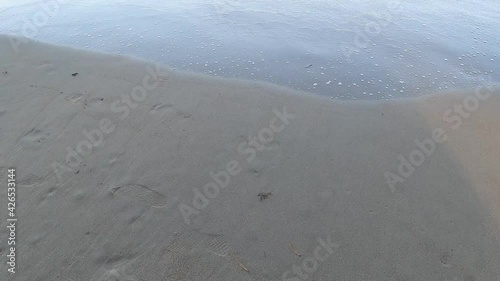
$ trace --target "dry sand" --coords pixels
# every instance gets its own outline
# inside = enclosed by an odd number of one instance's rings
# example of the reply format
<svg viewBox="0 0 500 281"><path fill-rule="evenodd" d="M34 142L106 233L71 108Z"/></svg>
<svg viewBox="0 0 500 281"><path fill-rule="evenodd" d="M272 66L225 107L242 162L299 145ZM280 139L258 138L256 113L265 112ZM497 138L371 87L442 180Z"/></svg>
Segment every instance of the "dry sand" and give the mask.
<svg viewBox="0 0 500 281"><path fill-rule="evenodd" d="M0 36L0 137L1 197L0 280L357 280L500 280L500 142L500 90L482 87L479 92L443 93L422 98L374 102L339 102L267 84L221 79L176 71L144 61L30 42L23 44L18 54L13 53L8 37ZM16 274L7 273L7 237L6 170L15 166L18 180L17 209ZM399 155L416 163L423 156L423 161L409 176L398 173ZM417 152L416 140L424 143L429 151ZM394 180L401 176L392 188L387 182L388 171ZM463 110L453 105L467 103Z"/></svg>

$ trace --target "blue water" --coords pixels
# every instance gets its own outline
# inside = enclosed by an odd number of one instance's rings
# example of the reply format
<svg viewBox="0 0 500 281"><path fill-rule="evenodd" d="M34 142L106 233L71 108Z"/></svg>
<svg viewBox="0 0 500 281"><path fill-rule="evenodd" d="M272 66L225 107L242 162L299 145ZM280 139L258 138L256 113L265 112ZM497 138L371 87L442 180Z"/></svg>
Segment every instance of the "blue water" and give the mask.
<svg viewBox="0 0 500 281"><path fill-rule="evenodd" d="M61 0L29 1L0 1L0 32L21 35L47 42L119 54L125 54L162 62L178 69L205 73L209 75L266 81L338 99L382 99L417 96L444 90L470 88L489 82L500 82L500 2L487 0L397 1L371 1L323 0L309 1L285 0L263 1L210 0L156 1L152 0L132 1L105 0L101 1Z"/></svg>

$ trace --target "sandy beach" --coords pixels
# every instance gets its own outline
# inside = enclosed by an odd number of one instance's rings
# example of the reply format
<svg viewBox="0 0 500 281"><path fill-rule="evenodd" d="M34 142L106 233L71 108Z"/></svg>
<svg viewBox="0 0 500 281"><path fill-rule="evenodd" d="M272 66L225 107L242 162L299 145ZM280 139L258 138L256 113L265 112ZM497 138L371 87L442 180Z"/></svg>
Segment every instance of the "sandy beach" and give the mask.
<svg viewBox="0 0 500 281"><path fill-rule="evenodd" d="M7 198L8 169L15 168L17 183L16 193L15 274L8 273L10 257L7 199L0 204L0 280L93 280L215 280L442 280L489 281L500 280L500 175L497 170L500 159L500 89L482 84L470 90L438 93L421 97L378 101L338 101L265 83L219 78L175 70L164 65L123 56L99 53L30 41L23 42L22 52L12 52L12 42L25 39L0 35L0 198Z"/></svg>

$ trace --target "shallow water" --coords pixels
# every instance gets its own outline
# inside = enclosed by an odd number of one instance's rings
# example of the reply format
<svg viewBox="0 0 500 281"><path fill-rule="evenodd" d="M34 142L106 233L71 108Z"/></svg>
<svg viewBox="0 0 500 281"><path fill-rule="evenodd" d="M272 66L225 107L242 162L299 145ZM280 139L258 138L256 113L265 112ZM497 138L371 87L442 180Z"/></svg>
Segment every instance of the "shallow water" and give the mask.
<svg viewBox="0 0 500 281"><path fill-rule="evenodd" d="M50 0L45 2L50 6L44 8L40 1L0 1L0 33L12 33L48 42L120 54L127 54L166 63L178 69L200 72L212 75L266 81L339 99L382 99L421 95L442 90L470 88L489 82L500 82L500 3L494 0L390 1L379 0L375 1L302 1L278 0L270 1L208 0L159 1L147 0L138 2L117 0L89 1Z"/></svg>

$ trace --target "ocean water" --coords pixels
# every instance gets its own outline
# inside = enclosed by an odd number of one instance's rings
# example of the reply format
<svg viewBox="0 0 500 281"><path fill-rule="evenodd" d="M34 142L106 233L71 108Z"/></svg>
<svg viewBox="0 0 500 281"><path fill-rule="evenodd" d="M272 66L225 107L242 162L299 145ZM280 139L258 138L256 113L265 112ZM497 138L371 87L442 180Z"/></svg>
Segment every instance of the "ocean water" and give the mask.
<svg viewBox="0 0 500 281"><path fill-rule="evenodd" d="M473 88L486 83L500 82L500 2L496 0L424 0L420 1L378 0L371 1L349 0L275 0L271 1L213 0L154 0L132 1L109 0L95 1L71 0L20 1L0 0L0 33L14 34L52 43L119 54L125 54L162 62L181 70L194 71L216 76L266 81L338 99L385 99L418 96L445 90Z"/></svg>

